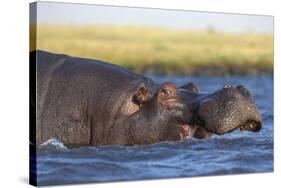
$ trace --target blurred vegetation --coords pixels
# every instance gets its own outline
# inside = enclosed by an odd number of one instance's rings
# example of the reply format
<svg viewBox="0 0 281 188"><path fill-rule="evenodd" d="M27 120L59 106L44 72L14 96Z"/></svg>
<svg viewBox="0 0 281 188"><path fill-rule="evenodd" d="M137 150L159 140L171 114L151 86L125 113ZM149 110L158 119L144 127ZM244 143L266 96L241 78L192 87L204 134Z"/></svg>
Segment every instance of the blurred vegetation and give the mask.
<svg viewBox="0 0 281 188"><path fill-rule="evenodd" d="M76 56L101 60L120 65L140 73L147 72L151 72L161 74L213 74L219 75L236 74L249 74L272 73L273 69L273 36L269 34L247 33L239 34L218 32L213 29L205 31L174 30L161 28L128 26L98 25L46 25L40 24L37 29L37 49L46 50L51 52L60 53Z"/></svg>

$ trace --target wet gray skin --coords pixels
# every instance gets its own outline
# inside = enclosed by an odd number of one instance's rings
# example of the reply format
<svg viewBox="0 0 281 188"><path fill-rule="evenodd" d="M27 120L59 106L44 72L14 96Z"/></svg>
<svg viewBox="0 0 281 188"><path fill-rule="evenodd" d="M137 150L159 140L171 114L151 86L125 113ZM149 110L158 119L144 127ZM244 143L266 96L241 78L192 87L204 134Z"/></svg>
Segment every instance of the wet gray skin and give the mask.
<svg viewBox="0 0 281 188"><path fill-rule="evenodd" d="M246 88L241 85L236 87L228 85L226 85L221 89L211 94L200 94L198 87L191 83L186 85L179 88L180 92L184 94L183 95L184 100L189 101L190 105L189 109L194 110L189 114L191 118L188 124L183 127L190 132L186 133L187 137L203 138L210 138L213 133L220 135L228 133L233 131L239 127L241 131L246 130L250 131L257 132L261 129L262 125L262 119L259 113L253 98L250 93Z"/></svg>
<svg viewBox="0 0 281 188"><path fill-rule="evenodd" d="M123 145L150 144L161 141L174 141L183 140L194 137L199 139L211 138L213 134L226 134L238 128L242 130L260 131L261 125L261 118L254 101L248 90L241 86L234 87L226 86L211 94L201 94L197 86L191 83L177 88L175 84L168 82L159 85L149 78L129 71L121 67L97 60L81 58L41 51L34 51L30 53L31 59L31 64L36 64L36 76L37 80L36 95L31 94L32 113L36 116L36 122L32 120L30 128L31 143L39 145L54 137L66 145L76 146L91 145L110 145L114 144Z"/></svg>

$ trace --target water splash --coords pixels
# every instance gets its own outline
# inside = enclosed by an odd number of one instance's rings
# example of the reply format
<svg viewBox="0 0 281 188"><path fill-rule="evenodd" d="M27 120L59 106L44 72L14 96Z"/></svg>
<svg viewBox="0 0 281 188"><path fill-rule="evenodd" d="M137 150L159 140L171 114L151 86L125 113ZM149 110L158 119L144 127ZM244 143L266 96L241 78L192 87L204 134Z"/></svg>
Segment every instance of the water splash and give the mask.
<svg viewBox="0 0 281 188"><path fill-rule="evenodd" d="M53 139L50 139L43 143L39 146L39 149L44 150L66 150L68 149L63 143L59 141L55 138L51 138Z"/></svg>

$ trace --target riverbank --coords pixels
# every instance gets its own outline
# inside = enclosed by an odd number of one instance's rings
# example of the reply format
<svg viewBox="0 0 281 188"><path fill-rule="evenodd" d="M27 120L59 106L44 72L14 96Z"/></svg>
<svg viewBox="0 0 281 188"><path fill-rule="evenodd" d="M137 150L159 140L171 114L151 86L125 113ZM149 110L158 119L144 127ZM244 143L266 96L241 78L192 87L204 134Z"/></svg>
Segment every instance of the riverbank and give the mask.
<svg viewBox="0 0 281 188"><path fill-rule="evenodd" d="M214 30L204 31L170 30L161 28L126 26L100 25L39 25L37 29L37 46L32 48L46 50L52 52L106 61L129 69L141 73L150 73L166 75L176 75L180 74L193 75L253 75L273 72L273 36L269 34L245 33L235 34L218 32Z"/></svg>
<svg viewBox="0 0 281 188"><path fill-rule="evenodd" d="M171 76L174 75L180 75L201 76L228 76L232 75L247 76L253 76L269 74L273 74L273 67L271 66L266 65L262 64L258 65L239 65L231 64L227 65L219 64L209 64L211 65L205 64L200 64L202 65L198 65L176 66L169 66L153 65L146 67L141 67L137 69L133 67L125 67L132 71L142 74L165 75Z"/></svg>

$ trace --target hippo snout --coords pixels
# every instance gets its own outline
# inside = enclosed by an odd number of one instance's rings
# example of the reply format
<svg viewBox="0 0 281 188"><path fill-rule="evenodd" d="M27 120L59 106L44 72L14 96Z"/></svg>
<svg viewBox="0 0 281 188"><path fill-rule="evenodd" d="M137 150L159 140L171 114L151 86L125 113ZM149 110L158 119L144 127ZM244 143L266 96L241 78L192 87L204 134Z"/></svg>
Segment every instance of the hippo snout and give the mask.
<svg viewBox="0 0 281 188"><path fill-rule="evenodd" d="M259 113L254 100L252 96L248 90L244 86L240 85L236 87L229 85L225 85L222 89L212 94L208 95L201 100L198 111L198 118L197 122L202 126L206 128L207 131L217 134L224 134L232 131L238 128L242 131L245 130L257 132L262 128L262 119Z"/></svg>

